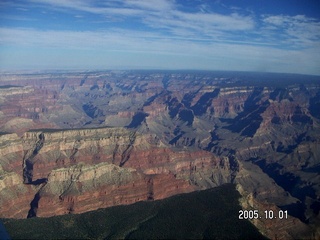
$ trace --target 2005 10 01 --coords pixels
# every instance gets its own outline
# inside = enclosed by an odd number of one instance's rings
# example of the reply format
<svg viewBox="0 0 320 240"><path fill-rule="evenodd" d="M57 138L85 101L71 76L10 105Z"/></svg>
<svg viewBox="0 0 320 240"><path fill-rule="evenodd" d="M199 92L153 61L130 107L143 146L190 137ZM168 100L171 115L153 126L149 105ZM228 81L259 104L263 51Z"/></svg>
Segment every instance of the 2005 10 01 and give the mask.
<svg viewBox="0 0 320 240"><path fill-rule="evenodd" d="M260 214L258 210L239 210L239 219L263 219L261 218L268 219L287 219L288 217L288 215L287 210L283 211L284 210L273 211L275 210L266 210L262 213L264 214Z"/></svg>

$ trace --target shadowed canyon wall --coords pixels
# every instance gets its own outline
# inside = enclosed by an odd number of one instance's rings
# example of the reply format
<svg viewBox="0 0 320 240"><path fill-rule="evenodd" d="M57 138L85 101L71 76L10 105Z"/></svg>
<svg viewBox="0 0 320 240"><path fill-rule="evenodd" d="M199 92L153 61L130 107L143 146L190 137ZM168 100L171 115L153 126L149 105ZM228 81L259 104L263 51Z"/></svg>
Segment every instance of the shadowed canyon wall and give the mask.
<svg viewBox="0 0 320 240"><path fill-rule="evenodd" d="M283 223L281 236L285 238L294 234L290 229L297 228L304 232L306 225L313 227L319 224L320 198L319 172L320 156L320 81L318 77L300 75L210 72L184 72L103 71L97 72L18 74L3 74L0 78L0 168L0 193L1 217L21 218L39 216L49 216L70 213L78 213L110 206L164 198L176 194L214 187L226 183L236 183L246 199L247 195L262 210L267 207L287 210L294 221ZM263 229L270 238L276 238L269 230ZM262 228L262 223L254 222ZM275 226L282 224L278 221Z"/></svg>

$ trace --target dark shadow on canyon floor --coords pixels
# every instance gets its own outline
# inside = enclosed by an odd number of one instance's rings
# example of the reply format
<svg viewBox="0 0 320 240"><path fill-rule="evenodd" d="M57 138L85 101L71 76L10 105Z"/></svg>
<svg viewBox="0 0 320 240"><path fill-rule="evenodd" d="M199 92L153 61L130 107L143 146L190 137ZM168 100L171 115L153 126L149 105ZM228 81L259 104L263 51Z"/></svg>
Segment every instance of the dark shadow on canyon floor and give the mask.
<svg viewBox="0 0 320 240"><path fill-rule="evenodd" d="M240 195L232 184L227 184L220 187L212 189L174 196L160 201L155 201L139 202L131 205L123 206L118 206L89 212L82 214L72 214L47 218L35 218L15 220L13 219L3 219L4 224L12 238L47 239L66 239L70 238L75 239L87 238L100 239L182 239L190 238L195 239L265 239L249 221L245 220L239 220L239 199Z"/></svg>

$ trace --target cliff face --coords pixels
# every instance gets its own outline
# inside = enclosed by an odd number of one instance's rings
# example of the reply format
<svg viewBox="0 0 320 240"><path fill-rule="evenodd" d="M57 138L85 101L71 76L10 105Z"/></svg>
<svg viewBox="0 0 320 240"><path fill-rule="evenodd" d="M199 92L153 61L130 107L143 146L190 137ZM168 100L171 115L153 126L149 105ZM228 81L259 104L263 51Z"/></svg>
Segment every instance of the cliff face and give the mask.
<svg viewBox="0 0 320 240"><path fill-rule="evenodd" d="M316 222L319 217L320 195L319 179L320 91L319 78L310 76L275 74L214 73L114 72L109 72L9 75L0 76L0 132L11 133L0 135L0 148L2 172L4 186L12 184L24 190L21 198L14 200L16 195L9 187L2 187L0 195L7 199L5 204L16 201L19 208L12 216L47 216L72 212L81 212L100 207L166 197L174 194L213 187L228 182L237 183L247 192L252 193L256 201L287 209L291 215L306 223ZM110 174L115 177L113 181L106 180ZM4 216L9 216L9 211L2 210ZM71 180L77 175L81 180ZM93 194L96 201L90 199Z"/></svg>
<svg viewBox="0 0 320 240"><path fill-rule="evenodd" d="M49 216L70 213L79 213L103 207L133 203L139 201L160 199L177 194L219 185L231 181L230 175L232 171L227 158L219 158L208 152L200 150L194 151L172 151L153 134L144 135L122 128L100 128L59 131L53 130L48 132L40 131L27 132L21 138L14 134L2 136L3 143L2 156L7 162L3 162L2 187L1 199L7 200L1 204L24 205L18 208L1 208L1 217L18 217ZM13 193L20 188L19 198ZM20 147L14 149L12 145Z"/></svg>
<svg viewBox="0 0 320 240"><path fill-rule="evenodd" d="M8 172L3 170L0 165L0 196L1 216L5 217L18 218L25 218L26 214L29 210L30 206L29 204L32 200L37 191L37 187L35 186L22 184L22 176L14 172Z"/></svg>
<svg viewBox="0 0 320 240"><path fill-rule="evenodd" d="M285 211L273 204L262 202L256 199L253 195L254 194L244 191L241 185L237 185L237 189L243 197L240 200L240 204L245 211L255 211L259 212L259 218L253 219L255 218L249 220L260 230L260 232L264 235L271 239L310 239L314 238L317 239L319 233L314 234L310 226L300 221L300 220L289 215Z"/></svg>
<svg viewBox="0 0 320 240"><path fill-rule="evenodd" d="M39 191L39 197L38 206L33 209L37 216L43 216L41 217L71 213L79 213L89 211L95 209L119 205L135 203L134 202L160 199L180 193L190 192L195 189L186 181L176 179L172 174L160 175L146 175L139 173L134 169L127 169L116 166L112 164L103 163L93 166L81 166L77 165L72 168L53 170L48 177L48 183Z"/></svg>

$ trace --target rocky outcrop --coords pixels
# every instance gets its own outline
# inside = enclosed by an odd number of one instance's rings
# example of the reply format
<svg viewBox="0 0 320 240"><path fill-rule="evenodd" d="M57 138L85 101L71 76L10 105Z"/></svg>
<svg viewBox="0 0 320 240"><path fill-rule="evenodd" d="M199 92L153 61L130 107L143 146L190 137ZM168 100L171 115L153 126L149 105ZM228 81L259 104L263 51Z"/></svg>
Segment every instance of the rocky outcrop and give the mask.
<svg viewBox="0 0 320 240"><path fill-rule="evenodd" d="M113 204L124 204L136 201L161 198L177 193L213 187L229 182L240 184L262 206L276 206L288 210L290 215L306 223L319 222L319 150L320 118L319 112L320 92L319 77L313 76L273 74L206 72L201 73L173 72L146 72L106 71L102 72L90 72L43 74L8 74L0 76L0 142L1 164L6 181L4 185L14 182L16 188L26 189L18 201L14 192L9 193L7 187L0 194L7 201L17 201L18 210L13 215L17 217L28 216L47 216L72 212L81 212ZM105 177L111 168L117 179L123 171L130 171L130 182L112 182L97 186L88 180L75 181L71 180L76 173L83 177L87 174L98 182ZM53 176L61 171L65 179L61 183ZM102 175L95 175L91 167L105 171ZM59 186L64 195L55 191L54 185ZM95 203L89 199L93 194L99 200ZM135 191L131 190L134 181Z"/></svg>
<svg viewBox="0 0 320 240"><path fill-rule="evenodd" d="M27 194L19 200L21 201L28 199L18 213L11 209L12 216L26 217L58 215L68 213L78 213L110 206L133 203L137 201L161 199L175 194L188 192L215 186L231 181L231 168L227 158L219 158L208 152L200 150L194 151L173 151L153 134L142 134L122 128L101 128L97 129L83 129L59 131L55 130L26 132L20 139L17 135L9 135L3 138L6 142L2 151L7 156L11 156L9 140L20 146L14 153L18 159L7 159L7 169L13 169L15 178L14 185L26 189L20 194ZM16 195L6 195L6 191L0 191L4 198L14 203ZM8 217L6 211L1 211L1 217ZM21 164L19 170L17 160ZM31 189L33 197L29 196ZM3 184L11 182L8 180Z"/></svg>
<svg viewBox="0 0 320 240"><path fill-rule="evenodd" d="M70 168L59 169L51 172L48 178L48 182L39 192L39 197L37 209L35 209L36 215L41 217L71 213L81 213L95 209L108 207L118 205L129 204L141 201L160 199L168 197L178 193L192 192L195 188L190 185L187 181L177 179L172 175L146 175L138 172L134 169L122 168L112 164L105 163L101 163L93 166L77 165Z"/></svg>
<svg viewBox="0 0 320 240"><path fill-rule="evenodd" d="M30 208L30 203L37 191L37 186L27 185L22 184L22 176L14 172L10 172L4 171L0 164L0 199L1 213L1 217L12 218L26 218L28 212Z"/></svg>
<svg viewBox="0 0 320 240"><path fill-rule="evenodd" d="M255 218L254 217L244 218L249 220L259 229L262 234L271 239L309 239L313 237L311 231L310 227L303 223L298 219L291 216L286 213L286 210L283 210L273 204L269 204L258 201L251 193L244 191L242 185L237 185L237 189L243 197L239 200L243 211L256 211L259 215L259 217Z"/></svg>

